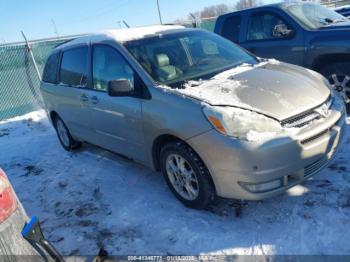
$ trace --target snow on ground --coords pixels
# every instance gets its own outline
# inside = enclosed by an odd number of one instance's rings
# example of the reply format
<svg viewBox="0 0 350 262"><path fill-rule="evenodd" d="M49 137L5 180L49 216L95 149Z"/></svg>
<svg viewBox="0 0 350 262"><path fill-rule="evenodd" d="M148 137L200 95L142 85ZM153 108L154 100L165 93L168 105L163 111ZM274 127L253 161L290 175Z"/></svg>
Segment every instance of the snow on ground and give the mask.
<svg viewBox="0 0 350 262"><path fill-rule="evenodd" d="M43 222L43 231L51 242L65 255L95 255L102 244L113 255L154 254L350 254L350 245L348 239L350 232L350 172L349 153L350 135L348 134L345 142L333 163L326 169L309 181L293 188L283 195L260 202L247 202L243 203L231 200L221 200L207 211L197 211L186 208L173 197L162 178L159 174L101 149L87 145L75 153L67 153L60 146L53 129L48 122L43 112L34 112L25 116L16 118L6 122L0 122L0 165L7 173L20 199L29 215L38 215Z"/></svg>

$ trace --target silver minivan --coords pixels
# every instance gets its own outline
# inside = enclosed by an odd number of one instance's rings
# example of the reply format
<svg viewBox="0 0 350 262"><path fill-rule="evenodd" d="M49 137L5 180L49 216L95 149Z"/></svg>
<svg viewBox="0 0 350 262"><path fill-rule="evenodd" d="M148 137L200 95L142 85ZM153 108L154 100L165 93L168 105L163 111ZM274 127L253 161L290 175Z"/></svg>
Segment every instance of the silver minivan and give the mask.
<svg viewBox="0 0 350 262"><path fill-rule="evenodd" d="M236 199L257 200L281 193L310 177L326 166L335 153L343 137L346 125L344 103L338 94L331 90L325 78L313 71L277 61L258 58L218 35L197 29L188 29L178 26L151 26L131 29L110 30L104 33L84 36L60 45L53 50L46 63L41 88L47 112L57 132L59 140L66 150L72 150L81 146L82 142L87 142L126 156L155 170L161 170L173 194L188 207L204 208L217 196Z"/></svg>

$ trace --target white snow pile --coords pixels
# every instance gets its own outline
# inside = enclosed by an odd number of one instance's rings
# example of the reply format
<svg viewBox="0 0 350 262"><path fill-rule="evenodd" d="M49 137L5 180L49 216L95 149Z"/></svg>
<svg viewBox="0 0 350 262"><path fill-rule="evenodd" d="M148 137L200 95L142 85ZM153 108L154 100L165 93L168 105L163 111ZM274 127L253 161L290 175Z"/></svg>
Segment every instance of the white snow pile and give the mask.
<svg viewBox="0 0 350 262"><path fill-rule="evenodd" d="M319 174L302 185L294 187L284 194L260 202L248 201L220 200L207 210L201 211L192 210L185 207L173 196L160 174L142 166L129 161L96 147L85 145L78 152L67 152L63 150L44 112L40 111L6 121L0 122L0 166L7 174L18 196L29 216L37 215L42 222L43 232L51 243L64 255L96 255L101 245L112 255L259 255L350 255L350 247L346 237L350 235L350 132L348 132L333 162Z"/></svg>
<svg viewBox="0 0 350 262"><path fill-rule="evenodd" d="M267 61L269 64L280 65L282 62L278 60L274 59L262 59L262 61Z"/></svg>
<svg viewBox="0 0 350 262"><path fill-rule="evenodd" d="M210 104L221 105L231 105L233 104L238 107L243 107L247 109L254 109L249 105L242 102L237 95L239 89L242 89L246 87L244 81L239 81L235 79L235 76L241 73L257 68L264 66L269 63L272 64L278 64L282 63L274 59L261 59L262 61L255 65L244 63L241 65L225 71L216 75L212 78L208 80L189 81L183 85L183 87L174 89L167 86L158 86L161 88L168 90L199 99Z"/></svg>
<svg viewBox="0 0 350 262"><path fill-rule="evenodd" d="M238 74L252 69L258 67L264 66L267 62L262 62L255 65L248 64L244 64L225 71L219 74L208 80L190 81L184 84L182 88L175 89L165 86L160 86L161 88L182 94L187 96L196 98L208 103L212 104L221 105L234 104L239 107L244 107L250 109L251 107L241 101L237 95L237 90L246 87L243 81L234 80L234 76Z"/></svg>
<svg viewBox="0 0 350 262"><path fill-rule="evenodd" d="M255 112L238 108L232 107L216 107L212 110L212 114L220 115L218 117L223 120L222 122L225 128L229 133L229 135L250 141L261 141L278 136L285 132L290 131L282 127L278 122L271 119ZM209 107L205 107L205 111Z"/></svg>

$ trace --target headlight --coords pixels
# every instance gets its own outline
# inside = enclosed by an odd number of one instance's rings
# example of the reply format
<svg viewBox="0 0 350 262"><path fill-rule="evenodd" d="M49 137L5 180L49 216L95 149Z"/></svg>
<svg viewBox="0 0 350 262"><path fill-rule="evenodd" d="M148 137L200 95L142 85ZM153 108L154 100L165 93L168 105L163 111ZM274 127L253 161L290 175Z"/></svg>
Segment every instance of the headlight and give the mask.
<svg viewBox="0 0 350 262"><path fill-rule="evenodd" d="M255 141L275 136L283 131L283 129L280 123L271 118L265 116L261 114L251 111L238 108L221 106L204 106L203 111L208 120L220 133L240 139L251 141Z"/></svg>

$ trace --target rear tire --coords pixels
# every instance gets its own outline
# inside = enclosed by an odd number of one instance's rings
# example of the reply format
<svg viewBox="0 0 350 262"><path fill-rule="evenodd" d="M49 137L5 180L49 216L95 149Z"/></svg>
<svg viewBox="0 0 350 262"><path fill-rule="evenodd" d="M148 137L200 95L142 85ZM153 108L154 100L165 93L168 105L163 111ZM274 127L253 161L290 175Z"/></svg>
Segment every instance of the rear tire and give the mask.
<svg viewBox="0 0 350 262"><path fill-rule="evenodd" d="M348 62L341 62L337 63L334 63L326 66L321 69L320 73L326 77L334 89L340 93L344 99L345 100L348 114L350 113L350 63Z"/></svg>
<svg viewBox="0 0 350 262"><path fill-rule="evenodd" d="M198 209L203 209L210 205L215 200L216 196L215 190L208 169L198 155L194 151L193 149L183 142L173 142L168 144L167 144L161 149L160 158L161 170L168 185L175 197L188 207Z"/></svg>
<svg viewBox="0 0 350 262"><path fill-rule="evenodd" d="M81 147L82 145L82 143L78 141L74 140L69 131L66 125L63 121L59 116L56 116L54 120L54 126L60 143L64 149L68 151L72 151Z"/></svg>

